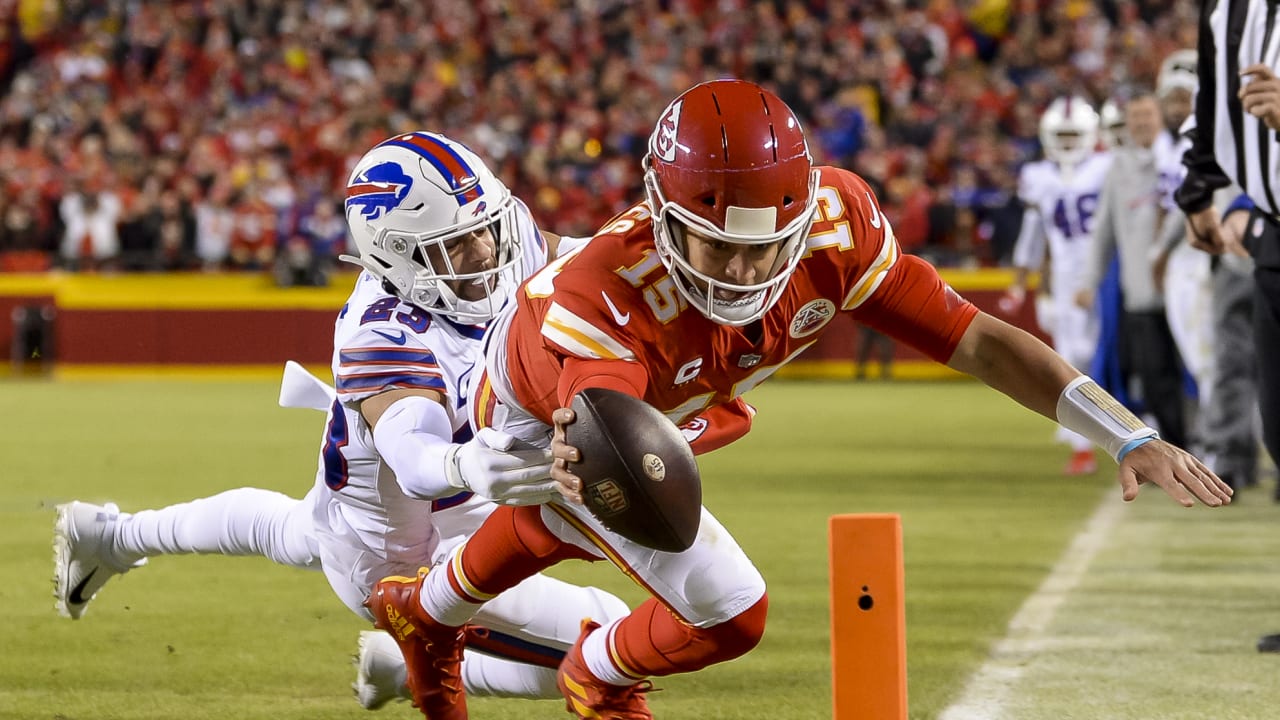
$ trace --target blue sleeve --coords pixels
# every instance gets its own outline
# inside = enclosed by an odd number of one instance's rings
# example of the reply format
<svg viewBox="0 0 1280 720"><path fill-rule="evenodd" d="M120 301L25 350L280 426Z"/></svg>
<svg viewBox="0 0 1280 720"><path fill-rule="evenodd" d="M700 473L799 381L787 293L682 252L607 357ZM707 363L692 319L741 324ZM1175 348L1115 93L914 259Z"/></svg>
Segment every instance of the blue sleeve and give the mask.
<svg viewBox="0 0 1280 720"><path fill-rule="evenodd" d="M1224 218L1237 211L1251 211L1256 207L1254 202L1246 193L1241 193L1225 209L1222 216Z"/></svg>

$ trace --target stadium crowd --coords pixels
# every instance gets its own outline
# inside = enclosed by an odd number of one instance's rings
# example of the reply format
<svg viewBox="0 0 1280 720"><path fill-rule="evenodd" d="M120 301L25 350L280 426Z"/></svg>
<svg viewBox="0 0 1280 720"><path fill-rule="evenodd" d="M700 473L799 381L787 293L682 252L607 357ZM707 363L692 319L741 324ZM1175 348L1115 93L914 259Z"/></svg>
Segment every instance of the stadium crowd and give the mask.
<svg viewBox="0 0 1280 720"><path fill-rule="evenodd" d="M640 193L640 161L647 134L665 101L699 80L733 74L774 88L806 122L818 161L855 169L877 188L903 248L944 265L998 264L1008 256L1022 213L1014 193L1018 167L1038 153L1037 117L1052 98L1072 90L1098 103L1137 84L1152 85L1160 59L1175 48L1194 46L1196 9L1192 0L756 0L204 0L173 2L0 0L0 272L54 268L131 270L265 268L283 258L300 270L321 268L347 248L340 199L350 166L374 142L399 132L425 127L462 139L484 156L546 227L565 234L588 233Z"/></svg>

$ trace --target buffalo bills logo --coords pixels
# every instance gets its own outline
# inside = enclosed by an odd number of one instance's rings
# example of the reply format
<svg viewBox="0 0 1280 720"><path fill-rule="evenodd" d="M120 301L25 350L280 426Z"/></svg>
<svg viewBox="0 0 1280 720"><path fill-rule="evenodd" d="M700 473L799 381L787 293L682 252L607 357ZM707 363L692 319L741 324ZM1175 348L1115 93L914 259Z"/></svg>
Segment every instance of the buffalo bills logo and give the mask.
<svg viewBox="0 0 1280 720"><path fill-rule="evenodd" d="M654 154L663 161L671 162L675 159L677 146L676 142L680 116L683 100L672 103L659 121L652 138L652 146Z"/></svg>
<svg viewBox="0 0 1280 720"><path fill-rule="evenodd" d="M388 161L369 167L354 178L347 187L346 208L359 208L363 217L368 221L376 220L400 205L412 187L413 180L397 163Z"/></svg>

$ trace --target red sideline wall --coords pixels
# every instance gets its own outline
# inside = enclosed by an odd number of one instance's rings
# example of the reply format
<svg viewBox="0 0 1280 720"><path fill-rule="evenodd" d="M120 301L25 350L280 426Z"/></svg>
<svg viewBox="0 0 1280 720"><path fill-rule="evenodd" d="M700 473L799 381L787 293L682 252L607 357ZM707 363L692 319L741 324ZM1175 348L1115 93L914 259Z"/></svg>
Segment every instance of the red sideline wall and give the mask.
<svg viewBox="0 0 1280 720"><path fill-rule="evenodd" d="M54 342L59 365L248 365L279 364L288 359L324 366L330 362L333 321L346 299L355 275L337 275L329 288L276 288L267 275L223 274L120 275L112 276L46 274L42 275L0 275L0 352L8 353L13 335L12 310L20 305L53 306L56 310ZM785 371L790 376L844 376L852 373L859 331L848 315L840 314L819 342ZM957 291L986 311L999 314L996 304L1013 277L1005 270L945 270L942 275ZM900 343L894 352L898 376L939 376L946 371ZM1001 316L1038 334L1032 303L1028 302L1016 317Z"/></svg>
<svg viewBox="0 0 1280 720"><path fill-rule="evenodd" d="M17 306L50 305L56 310L53 344L59 365L241 365L279 364L288 359L324 366L330 362L334 318L348 296L355 275L338 276L329 288L276 288L267 275L195 274L96 276L51 274L38 276L0 275L0 347L7 355L15 333L10 313Z"/></svg>

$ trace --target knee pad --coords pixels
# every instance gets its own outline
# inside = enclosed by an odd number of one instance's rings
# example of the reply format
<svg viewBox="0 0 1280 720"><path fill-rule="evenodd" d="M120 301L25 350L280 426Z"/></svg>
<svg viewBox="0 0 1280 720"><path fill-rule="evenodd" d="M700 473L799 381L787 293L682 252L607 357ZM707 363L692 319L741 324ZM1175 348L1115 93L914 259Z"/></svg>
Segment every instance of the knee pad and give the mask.
<svg viewBox="0 0 1280 720"><path fill-rule="evenodd" d="M722 661L742 656L758 645L764 634L768 605L767 594L761 596L759 600L744 611L725 622L708 628L697 629L697 632L706 633L712 637Z"/></svg>

